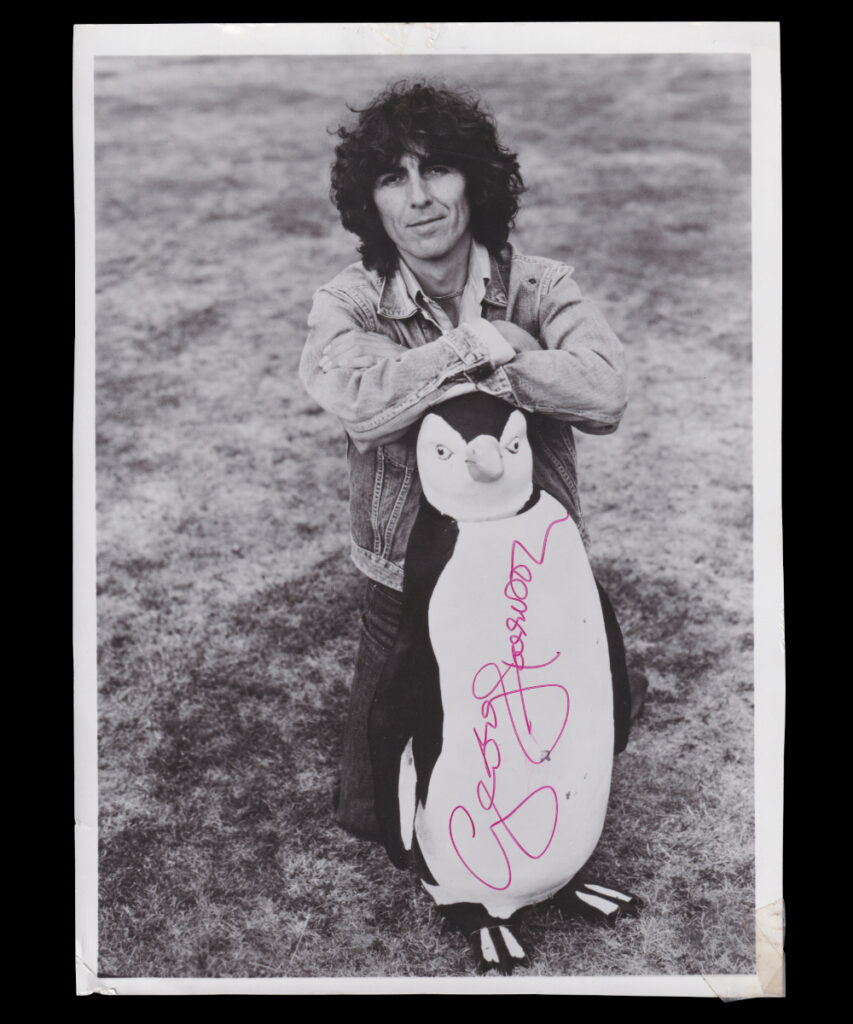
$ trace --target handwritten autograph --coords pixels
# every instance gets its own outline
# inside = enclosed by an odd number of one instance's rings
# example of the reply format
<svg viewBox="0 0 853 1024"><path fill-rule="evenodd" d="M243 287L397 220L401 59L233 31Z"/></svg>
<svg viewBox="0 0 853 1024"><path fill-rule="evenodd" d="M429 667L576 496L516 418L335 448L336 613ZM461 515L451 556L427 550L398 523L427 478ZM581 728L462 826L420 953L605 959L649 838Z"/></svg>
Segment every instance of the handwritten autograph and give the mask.
<svg viewBox="0 0 853 1024"><path fill-rule="evenodd" d="M483 811L494 811L495 818L487 828L499 848L506 866L506 880L487 880L469 863L459 846L476 854L483 845L473 842L478 834L472 815L464 805L457 805L450 814L448 825L452 846L467 870L485 886L498 891L506 890L512 882L512 868L504 841L508 837L526 857L536 860L542 857L550 846L556 831L559 811L556 791L549 785L539 786L505 815L497 806L497 779L502 760L500 745L489 733L498 727L497 702L501 701L520 749L527 760L536 766L548 760L564 733L569 713L569 694L563 686L553 683L526 684L521 674L540 671L555 663L560 656L559 651L549 660L539 664L528 664L524 657L529 595L534 573L532 566L543 566L551 529L570 518L568 512L548 525L538 558L517 539L513 540L510 555L510 569L504 595L510 602L511 615L505 620L511 659L486 663L477 670L472 681L472 695L480 704L480 713L485 722L482 734L473 729L483 763L486 781L479 780L476 787L477 802ZM558 691L565 702L565 711L556 734L543 748L540 730L535 733L524 695L539 690ZM523 835L529 828L537 837ZM528 740L536 749L535 753L527 746Z"/></svg>

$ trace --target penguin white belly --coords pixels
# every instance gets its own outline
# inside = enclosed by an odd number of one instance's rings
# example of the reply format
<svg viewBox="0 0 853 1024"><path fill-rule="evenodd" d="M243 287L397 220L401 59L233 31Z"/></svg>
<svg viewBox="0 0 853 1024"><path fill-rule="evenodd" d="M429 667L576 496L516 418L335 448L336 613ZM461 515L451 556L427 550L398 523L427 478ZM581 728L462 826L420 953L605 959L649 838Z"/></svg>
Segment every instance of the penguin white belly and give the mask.
<svg viewBox="0 0 853 1024"><path fill-rule="evenodd" d="M543 492L537 504L519 516L487 522L461 522L455 548L435 587L429 605L430 637L438 665L443 716L443 745L430 779L426 803L417 807L415 827L421 850L437 885L423 883L438 904L480 902L493 917L507 918L520 908L547 899L573 877L593 852L602 831L609 794L613 754L613 704L608 647L598 592L578 530L558 501Z"/></svg>

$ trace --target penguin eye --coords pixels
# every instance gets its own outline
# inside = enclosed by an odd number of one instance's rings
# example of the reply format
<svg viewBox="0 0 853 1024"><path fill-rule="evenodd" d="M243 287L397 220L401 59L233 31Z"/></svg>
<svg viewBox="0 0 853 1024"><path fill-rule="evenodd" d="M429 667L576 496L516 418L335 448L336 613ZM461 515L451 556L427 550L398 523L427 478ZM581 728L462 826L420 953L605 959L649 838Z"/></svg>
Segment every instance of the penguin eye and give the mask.
<svg viewBox="0 0 853 1024"><path fill-rule="evenodd" d="M452 454L451 450L442 444L438 444L435 449L437 455L440 459L445 460L449 459Z"/></svg>
<svg viewBox="0 0 853 1024"><path fill-rule="evenodd" d="M520 446L520 439L516 437L506 445L506 450L512 454L518 453Z"/></svg>

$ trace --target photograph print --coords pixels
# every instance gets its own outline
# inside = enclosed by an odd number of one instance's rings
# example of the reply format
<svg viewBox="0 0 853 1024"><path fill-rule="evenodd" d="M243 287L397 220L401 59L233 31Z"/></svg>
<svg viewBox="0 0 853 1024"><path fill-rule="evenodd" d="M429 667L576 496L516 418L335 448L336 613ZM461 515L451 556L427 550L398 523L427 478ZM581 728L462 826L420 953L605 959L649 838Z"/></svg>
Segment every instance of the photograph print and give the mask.
<svg viewBox="0 0 853 1024"><path fill-rule="evenodd" d="M326 979L349 979L335 991L381 991L394 978L427 992L431 983L571 992L570 979L597 979L601 993L629 977L659 995L681 979L756 978L756 685L754 403L753 184L760 167L750 129L755 70L744 52L573 52L568 37L564 52L358 53L95 52L91 61L93 246L91 358L82 375L91 394L92 508L78 491L78 513L92 518L91 679L77 667L78 785L96 785L97 859L78 865L92 891L89 989L178 991L182 979L245 979L321 991Z"/></svg>

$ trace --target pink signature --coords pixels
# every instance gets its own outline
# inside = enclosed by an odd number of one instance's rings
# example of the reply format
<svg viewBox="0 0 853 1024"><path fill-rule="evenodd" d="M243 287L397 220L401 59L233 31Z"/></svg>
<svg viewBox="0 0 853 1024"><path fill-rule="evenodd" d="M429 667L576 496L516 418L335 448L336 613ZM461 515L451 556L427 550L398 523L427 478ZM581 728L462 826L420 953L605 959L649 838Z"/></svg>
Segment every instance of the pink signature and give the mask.
<svg viewBox="0 0 853 1024"><path fill-rule="evenodd" d="M541 664L529 664L524 660L529 588L534 578L531 565L542 566L552 527L569 519L569 512L549 524L537 558L517 538L512 542L509 575L503 594L510 602L511 616L504 621L509 636L510 660L486 663L475 673L472 683L472 696L480 702L480 711L485 723L482 735L473 729L483 763L486 780L477 782L476 800L483 811L493 811L495 817L487 829L500 850L506 866L506 880L499 884L484 878L472 867L460 849L460 843L476 855L478 833L472 816L464 805L457 805L450 814L448 825L451 842L457 855L469 872L488 888L500 891L507 889L512 882L512 869L504 840L508 837L526 857L536 860L542 857L551 845L558 822L558 797L552 786L544 785L534 790L505 815L497 807L497 778L502 759L499 744L489 733L499 725L496 703L502 701L517 742L526 759L536 766L547 761L563 735L569 714L569 694L562 685L551 683L523 684L522 673L542 670L555 663L561 652ZM541 734L535 734L524 695L543 690L559 691L565 701L565 711L557 732L544 747ZM459 823L467 818L467 828ZM529 743L539 748L532 752Z"/></svg>

